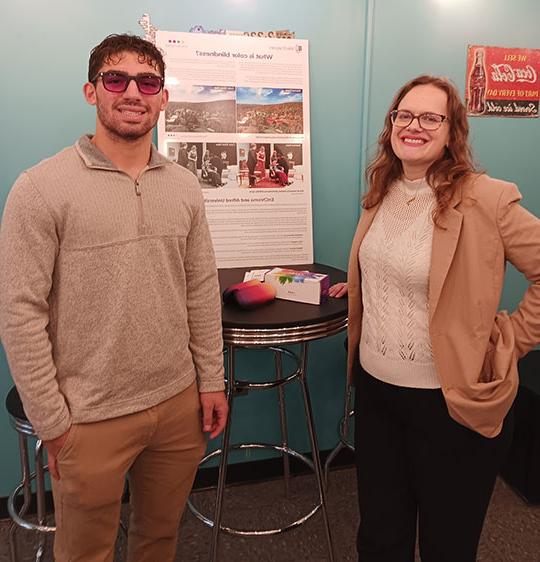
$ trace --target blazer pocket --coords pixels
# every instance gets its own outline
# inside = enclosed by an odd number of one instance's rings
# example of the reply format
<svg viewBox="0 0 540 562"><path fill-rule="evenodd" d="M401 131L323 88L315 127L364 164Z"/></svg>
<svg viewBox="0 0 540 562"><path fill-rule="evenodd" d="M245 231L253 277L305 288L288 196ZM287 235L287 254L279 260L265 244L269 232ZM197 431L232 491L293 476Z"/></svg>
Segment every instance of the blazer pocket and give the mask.
<svg viewBox="0 0 540 562"><path fill-rule="evenodd" d="M481 372L478 381L480 383L489 383L495 380L494 356L495 348L491 341L488 344L488 348L486 353L484 359Z"/></svg>
<svg viewBox="0 0 540 562"><path fill-rule="evenodd" d="M517 366L517 359L515 353L515 338L512 323L506 311L498 313L495 317L481 371L479 376L478 383L489 383L506 380L511 374L516 372Z"/></svg>

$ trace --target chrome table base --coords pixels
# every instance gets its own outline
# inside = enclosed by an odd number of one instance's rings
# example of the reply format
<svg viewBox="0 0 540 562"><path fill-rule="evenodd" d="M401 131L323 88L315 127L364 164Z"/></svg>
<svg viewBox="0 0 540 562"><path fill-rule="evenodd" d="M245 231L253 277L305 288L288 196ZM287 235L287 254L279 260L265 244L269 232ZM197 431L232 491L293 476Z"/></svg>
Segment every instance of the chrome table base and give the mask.
<svg viewBox="0 0 540 562"><path fill-rule="evenodd" d="M333 550L325 496L324 478L314 426L311 402L306 377L308 343L304 340L301 344L300 358L288 350L278 346L255 345L230 344L226 346L227 357L227 392L229 408L229 419L224 431L221 449L215 450L203 459L202 464L217 456L220 456L219 472L216 496L216 502L213 520L205 516L189 501L188 506L197 518L213 529L210 557L211 562L218 560L219 532L240 536L265 536L279 534L300 526L318 512L322 512L326 538L328 545L328 561L333 562ZM314 471L317 483L318 501L312 509L296 520L277 528L265 529L236 529L222 523L223 502L229 451L244 449L266 449L281 452L283 456L285 481L285 495L289 495L289 456L301 461ZM239 389L251 390L277 388L279 392L279 401L282 444L250 443L231 445L230 440L232 415L234 410L234 398ZM312 454L310 458L290 448L288 443L283 386L297 379L300 384ZM274 351L276 379L265 382L236 381L235 376L235 357L238 347L260 347ZM288 375L283 375L282 359L284 355L292 358L296 365L296 369Z"/></svg>

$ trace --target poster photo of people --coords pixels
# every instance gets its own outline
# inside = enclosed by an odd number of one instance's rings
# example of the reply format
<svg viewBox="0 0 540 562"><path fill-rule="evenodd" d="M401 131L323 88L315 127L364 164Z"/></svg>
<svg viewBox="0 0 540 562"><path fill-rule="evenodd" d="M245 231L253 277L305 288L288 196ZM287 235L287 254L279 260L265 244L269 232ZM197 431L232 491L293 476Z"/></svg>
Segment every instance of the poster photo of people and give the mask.
<svg viewBox="0 0 540 562"><path fill-rule="evenodd" d="M236 143L219 143L182 141L168 141L167 146L167 155L169 159L188 170L197 178L202 189L225 187L229 181L235 182L237 174L237 148Z"/></svg>
<svg viewBox="0 0 540 562"><path fill-rule="evenodd" d="M254 142L252 143L238 143L238 166L237 181L239 187L274 189L281 189L291 186L296 181L295 190L303 189L304 171L302 160L302 152L303 148L301 143L266 143Z"/></svg>
<svg viewBox="0 0 540 562"><path fill-rule="evenodd" d="M185 88L173 85L169 87L171 99L165 111L165 132L214 133L236 133L236 113L235 86L213 86L195 85Z"/></svg>
<svg viewBox="0 0 540 562"><path fill-rule="evenodd" d="M204 151L200 177L200 183L202 188L215 187L224 187L230 182L236 181L237 167L237 148L236 143L216 143L208 142L204 144Z"/></svg>
<svg viewBox="0 0 540 562"><path fill-rule="evenodd" d="M303 134L303 91L298 89L238 87L236 92L237 108L237 133L286 134Z"/></svg>
<svg viewBox="0 0 540 562"><path fill-rule="evenodd" d="M274 143L274 150L278 157L278 165L280 165L286 170L288 185L292 185L294 181L296 190L303 187L304 178L303 149L303 145L300 143Z"/></svg>
<svg viewBox="0 0 540 562"><path fill-rule="evenodd" d="M180 140L178 141L167 142L167 157L188 170L198 178L200 177L200 172L202 164L203 146L203 142L196 142Z"/></svg>

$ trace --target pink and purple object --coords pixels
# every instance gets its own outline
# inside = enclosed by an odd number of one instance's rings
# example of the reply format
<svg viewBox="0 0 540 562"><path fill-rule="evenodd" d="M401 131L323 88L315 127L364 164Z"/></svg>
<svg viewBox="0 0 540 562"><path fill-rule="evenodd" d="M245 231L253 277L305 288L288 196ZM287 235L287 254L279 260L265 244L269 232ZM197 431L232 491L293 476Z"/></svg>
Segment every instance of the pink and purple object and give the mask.
<svg viewBox="0 0 540 562"><path fill-rule="evenodd" d="M276 291L270 284L253 279L248 281L232 285L223 291L223 299L224 303L233 303L241 308L248 309L256 308L274 300L276 295Z"/></svg>

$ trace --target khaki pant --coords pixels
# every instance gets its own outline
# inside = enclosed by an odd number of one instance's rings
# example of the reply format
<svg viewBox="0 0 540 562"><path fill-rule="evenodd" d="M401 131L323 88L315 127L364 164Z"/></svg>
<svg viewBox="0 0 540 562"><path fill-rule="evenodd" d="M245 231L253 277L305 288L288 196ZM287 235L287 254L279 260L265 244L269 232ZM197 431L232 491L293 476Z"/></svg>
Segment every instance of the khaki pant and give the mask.
<svg viewBox="0 0 540 562"><path fill-rule="evenodd" d="M128 562L166 562L174 560L179 522L196 473L197 467L206 447L206 439L202 432L199 396L197 387L195 382L183 392L156 406L140 412L99 422L73 425L66 441L58 456L59 480L52 480L57 530L55 535L54 552L56 562L112 562L126 475L129 475L129 485L132 508L128 536Z"/></svg>

